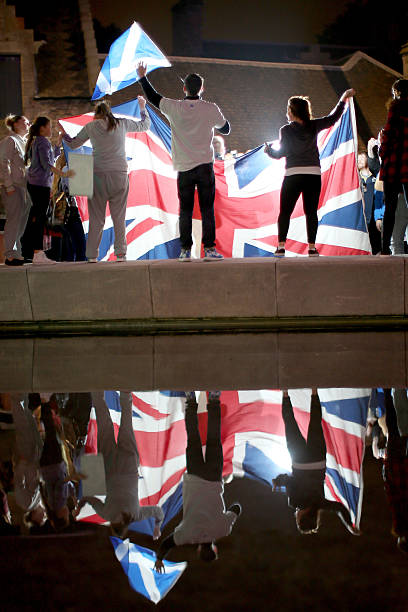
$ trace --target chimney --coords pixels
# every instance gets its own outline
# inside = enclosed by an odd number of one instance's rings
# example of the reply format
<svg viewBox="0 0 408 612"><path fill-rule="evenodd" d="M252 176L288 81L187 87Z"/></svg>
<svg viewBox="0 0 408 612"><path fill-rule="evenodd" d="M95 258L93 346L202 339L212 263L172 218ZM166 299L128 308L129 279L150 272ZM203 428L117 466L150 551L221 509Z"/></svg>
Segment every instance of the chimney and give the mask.
<svg viewBox="0 0 408 612"><path fill-rule="evenodd" d="M99 74L100 68L94 30L89 0L79 0L78 4L79 8L82 32L84 41L85 49L86 63L88 75L89 91L92 95Z"/></svg>
<svg viewBox="0 0 408 612"><path fill-rule="evenodd" d="M408 43L402 46L401 51L401 52L403 67L403 75L405 79L408 79Z"/></svg>
<svg viewBox="0 0 408 612"><path fill-rule="evenodd" d="M181 0L172 7L173 19L173 46L172 55L186 57L201 57L203 52L202 33L203 0Z"/></svg>

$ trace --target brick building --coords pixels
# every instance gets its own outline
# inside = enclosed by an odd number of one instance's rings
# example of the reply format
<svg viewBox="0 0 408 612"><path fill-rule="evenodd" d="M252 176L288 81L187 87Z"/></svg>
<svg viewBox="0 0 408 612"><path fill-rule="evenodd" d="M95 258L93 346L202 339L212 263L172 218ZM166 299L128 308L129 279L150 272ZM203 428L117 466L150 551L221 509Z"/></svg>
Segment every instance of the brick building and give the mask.
<svg viewBox="0 0 408 612"><path fill-rule="evenodd" d="M357 89L356 104L357 127L362 148L370 136L375 135L383 124L386 114L385 106L390 96L390 86L401 74L375 60L362 51L356 51L343 60L331 51L299 45L281 52L284 61L253 61L247 57L260 57L254 46L202 40L202 22L204 6L203 0L180 0L173 8L173 47L172 68L154 70L150 78L157 90L171 97L183 96L179 77L193 71L198 72L205 78L205 97L218 103L231 123L232 131L227 140L228 148L245 151L277 136L279 127L285 122L286 99L292 94L310 95L315 116L326 114L335 105L339 95L349 86ZM97 52L89 0L67 0L62 5L47 0L31 5L19 0L10 5L0 0L0 67L4 81L11 84L0 93L0 112L3 117L8 112L23 112L31 118L44 113L54 119L90 111L90 97L104 56ZM111 101L113 105L132 99L141 91L137 84L113 95ZM263 56L276 59L277 46L270 42L264 46ZM407 70L408 46L403 48L404 70ZM217 52L223 57L214 57Z"/></svg>

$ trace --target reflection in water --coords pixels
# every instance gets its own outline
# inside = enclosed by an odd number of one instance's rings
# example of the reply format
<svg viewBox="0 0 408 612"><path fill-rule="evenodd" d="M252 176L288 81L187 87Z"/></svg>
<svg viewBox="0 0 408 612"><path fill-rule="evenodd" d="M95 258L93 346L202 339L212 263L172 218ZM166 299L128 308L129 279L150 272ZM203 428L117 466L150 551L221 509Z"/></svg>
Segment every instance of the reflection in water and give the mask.
<svg viewBox="0 0 408 612"><path fill-rule="evenodd" d="M43 441L40 435L38 425L26 400L25 404L21 395L16 394L11 396L11 405L16 435L14 462L14 490L16 503L25 512L24 521L27 526L42 526L46 520L46 512L41 498L40 487L40 459L43 449Z"/></svg>
<svg viewBox="0 0 408 612"><path fill-rule="evenodd" d="M408 544L407 540L408 532L408 401L406 389L382 390L376 390L374 407L380 417L373 427L373 439L372 443L374 456L383 461L383 479L392 517L392 528L391 533L395 537L398 548L403 552L408 553ZM385 441L385 448L379 448L380 426L381 417L383 420L382 425ZM383 416L385 408L385 423Z"/></svg>
<svg viewBox="0 0 408 612"><path fill-rule="evenodd" d="M324 483L326 472L326 446L322 423L322 409L319 397L316 389L314 389L311 396L310 415L306 438L303 436L294 415L293 408L288 392L283 391L282 408L282 415L285 427L286 442L292 461L292 475L280 474L273 480L274 490L283 486L287 489L289 507L295 509L296 522L299 532L303 534L317 533L320 525L322 509L336 512L349 531L355 535L359 534L357 527L353 525L350 512L342 502L326 500L324 494Z"/></svg>
<svg viewBox="0 0 408 612"><path fill-rule="evenodd" d="M221 409L219 392L210 391L208 395L207 412L207 432L205 444L205 456L203 457L197 414L198 406L194 392L186 392L185 421L187 436L186 461L186 472L183 477L183 520L161 544L157 556L155 569L160 572L164 571L163 560L172 547L188 544L198 544L199 558L206 562L217 560L216 540L230 534L233 526L241 511L240 505L234 502L226 512L223 495L224 485L222 480L223 468L223 450L221 440Z"/></svg>
<svg viewBox="0 0 408 612"><path fill-rule="evenodd" d="M7 536L19 529L24 533L73 533L87 526L99 529L94 523L109 524L117 537L112 539L117 557L129 568L133 560L146 565L137 573L162 594L167 591L155 582L165 569L167 576L171 571L164 558L190 560L189 544L199 552L199 560L208 561L225 558L221 551L230 545L221 539L231 534L227 541L239 541L239 527L232 528L241 512L240 495L224 502L230 483L246 477L258 481L278 499L286 493L289 504L295 511L297 527L302 534L321 532L323 537L330 537L330 532L320 520L322 510L334 510L351 533L359 534L363 494L362 471L366 434L372 434L373 454L384 462L384 482L392 513L392 529L401 550L406 550L407 518L407 396L405 390L337 389L299 390L268 390L209 392L147 392L111 391L82 394L59 394L3 395L3 407L10 406L15 428L15 440L10 456L2 452L1 475L1 532ZM131 548L146 536L159 537L165 530L151 557L141 549ZM98 452L103 464L102 480L98 461L93 457ZM244 519L249 504L243 502L243 513L237 525ZM0 432L0 443L6 448L4 432ZM133 542L122 541L128 531Z"/></svg>
<svg viewBox="0 0 408 612"><path fill-rule="evenodd" d="M138 489L140 460L132 420L132 393L121 391L120 396L120 423L116 441L112 420L102 392L93 392L92 398L96 413L97 433L97 451L102 454L104 463L106 484L106 497L104 502L93 496L83 496L78 505L74 514L78 515L81 509L86 503L90 504L96 513L106 521L110 521L114 534L124 538L130 523L145 520L150 517L154 517L154 527L153 538L157 539L161 536L160 527L164 517L163 511L159 505L148 505L140 506Z"/></svg>

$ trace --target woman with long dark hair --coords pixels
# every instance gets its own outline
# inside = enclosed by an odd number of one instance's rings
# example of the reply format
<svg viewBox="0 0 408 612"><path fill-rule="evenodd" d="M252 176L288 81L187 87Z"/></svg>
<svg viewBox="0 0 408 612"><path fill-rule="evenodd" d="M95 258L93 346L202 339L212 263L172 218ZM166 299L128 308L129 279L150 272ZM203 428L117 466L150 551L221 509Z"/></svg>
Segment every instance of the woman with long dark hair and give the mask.
<svg viewBox="0 0 408 612"><path fill-rule="evenodd" d="M290 219L299 196L303 195L303 205L306 218L307 236L309 245L308 256L319 256L315 245L318 223L317 212L321 188L321 169L317 141L318 133L322 130L334 125L341 116L347 99L356 93L352 88L343 93L337 105L329 116L313 119L311 106L309 98L302 96L293 96L288 100L287 113L288 123L281 128L279 137L280 145L278 150L273 149L270 144L266 144L264 150L267 155L276 159L286 157L286 169L280 195L280 211L278 221L278 247L274 254L282 258L285 254L285 244L289 227Z"/></svg>
<svg viewBox="0 0 408 612"><path fill-rule="evenodd" d="M150 119L145 108L145 99L141 96L137 96L142 119L138 121L127 118L115 118L107 102L101 102L96 105L94 113L94 120L83 127L76 137L72 138L64 133L63 138L71 148L78 148L89 139L93 147L94 167L94 187L93 196L88 199L89 227L86 251L88 262L93 263L97 262L98 254L105 221L106 209L108 200L115 234L114 251L117 261L125 261L127 248L125 223L128 192L129 186L125 141L127 133L148 131L150 124Z"/></svg>
<svg viewBox="0 0 408 612"><path fill-rule="evenodd" d="M25 229L31 205L31 202L26 190L26 169L24 161L26 138L30 124L28 119L21 115L7 115L5 123L11 134L5 138L1 146L1 156L0 163L2 180L3 184L2 189L3 202L6 210L6 221L4 231L5 257L5 264L9 266L20 266L24 264L21 248L21 238Z"/></svg>
<svg viewBox="0 0 408 612"><path fill-rule="evenodd" d="M390 243L394 226L399 193L403 192L408 207L408 79L400 79L393 83L392 90L393 100L390 105L386 124L380 134L380 147L379 154L381 161L381 165L379 178L383 181L384 197L384 203L385 207L383 221L382 246L381 255L391 255Z"/></svg>
<svg viewBox="0 0 408 612"><path fill-rule="evenodd" d="M29 164L27 175L27 188L32 200L32 206L23 239L25 257L32 260L34 264L54 264L55 262L47 257L43 249L43 239L46 220L46 215L49 204L53 173L62 176L73 176L72 172L63 173L54 167L55 160L60 153L61 136L59 136L57 146L52 146L51 142L52 128L51 119L41 116L36 118L29 130L24 159L26 165Z"/></svg>

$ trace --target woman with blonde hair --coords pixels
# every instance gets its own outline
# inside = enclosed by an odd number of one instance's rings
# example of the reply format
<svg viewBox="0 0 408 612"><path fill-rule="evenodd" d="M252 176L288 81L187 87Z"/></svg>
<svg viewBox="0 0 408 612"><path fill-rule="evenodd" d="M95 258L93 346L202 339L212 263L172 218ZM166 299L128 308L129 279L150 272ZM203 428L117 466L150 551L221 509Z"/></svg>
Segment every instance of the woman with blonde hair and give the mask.
<svg viewBox="0 0 408 612"><path fill-rule="evenodd" d="M317 145L318 133L322 130L334 125L341 116L344 110L346 100L356 94L352 88L343 93L337 105L330 115L313 120L310 99L304 96L293 96L288 100L287 111L287 118L289 122L280 129L280 146L278 150L273 149L270 144L266 144L264 151L270 157L277 159L286 157L286 169L280 195L280 211L278 221L278 247L274 255L280 257L285 256L285 244L289 227L290 219L299 196L302 195L307 228L308 256L319 256L315 243L318 226L318 220L317 213L321 188L321 171L319 153Z"/></svg>
<svg viewBox="0 0 408 612"><path fill-rule="evenodd" d="M3 201L7 216L4 231L5 257L5 264L9 266L22 266L24 262L21 247L21 238L25 229L31 205L31 202L26 190L26 170L24 160L26 137L30 124L28 119L21 115L8 115L5 119L5 123L11 134L1 142L1 154L0 163L2 182L2 191Z"/></svg>
<svg viewBox="0 0 408 612"><path fill-rule="evenodd" d="M126 134L130 132L143 132L148 130L150 126L150 119L145 108L145 99L141 96L137 96L142 120L138 121L127 118L115 118L107 102L101 102L96 105L94 113L94 120L83 127L76 137L72 138L64 132L63 138L71 148L78 148L89 139L93 147L94 167L94 189L93 196L88 199L89 227L86 251L88 262L93 263L97 262L98 254L105 221L106 207L108 200L115 234L114 251L117 261L125 261L127 248L125 224L127 201L129 185L125 144Z"/></svg>

